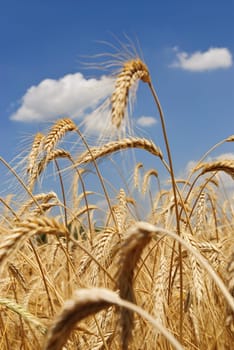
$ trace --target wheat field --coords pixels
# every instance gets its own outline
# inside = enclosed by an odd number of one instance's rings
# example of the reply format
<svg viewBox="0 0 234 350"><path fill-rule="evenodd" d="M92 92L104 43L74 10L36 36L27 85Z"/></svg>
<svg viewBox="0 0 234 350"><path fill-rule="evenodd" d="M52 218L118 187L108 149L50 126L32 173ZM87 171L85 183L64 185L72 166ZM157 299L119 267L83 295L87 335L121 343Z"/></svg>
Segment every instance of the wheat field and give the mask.
<svg viewBox="0 0 234 350"><path fill-rule="evenodd" d="M1 230L0 257L1 282L0 287L0 348L5 350L18 349L70 350L77 349L105 350L110 349L137 350L162 349L184 349L199 350L232 349L234 342L234 207L230 200L222 196L223 190L220 174L225 173L230 179L234 178L234 159L209 161L208 155L222 144L234 142L233 134L221 141L207 152L184 179L176 179L162 107L155 91L147 65L138 57L132 57L122 62L120 70L116 73L114 90L110 100L110 118L115 134L107 140L100 138L96 144L89 144L85 134L71 118L58 119L48 130L37 133L34 137L30 148L18 167L14 168L1 158L1 163L24 194L16 200L13 193L0 198L1 206L0 226ZM130 90L138 83L147 85L160 117L164 145L157 145L153 140L123 133L121 129L127 115ZM123 186L115 189L115 196L111 195L101 168L111 166L111 161L117 153L119 159L138 150L149 155L153 161L151 169L145 169L143 162L133 161L128 177L132 179L132 191ZM90 198L95 195L87 180L90 172L95 178L102 196L103 208ZM157 164L164 168L170 180L169 185L164 187ZM143 217L137 214L146 196L148 200L147 211ZM58 181L57 190L50 190L49 174ZM78 150L65 140L72 136L79 146ZM97 215L101 211L102 224L97 224ZM154 182L158 184L157 191L153 191Z"/></svg>

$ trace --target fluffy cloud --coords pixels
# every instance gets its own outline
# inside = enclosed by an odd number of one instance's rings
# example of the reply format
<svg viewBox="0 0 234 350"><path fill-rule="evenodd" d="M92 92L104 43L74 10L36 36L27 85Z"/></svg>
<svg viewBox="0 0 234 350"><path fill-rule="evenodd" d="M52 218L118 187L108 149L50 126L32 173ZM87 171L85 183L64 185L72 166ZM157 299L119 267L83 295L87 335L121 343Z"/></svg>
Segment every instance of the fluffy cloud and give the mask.
<svg viewBox="0 0 234 350"><path fill-rule="evenodd" d="M113 89L113 80L109 77L103 76L99 79L87 79L80 73L73 74L69 74L57 80L51 79L46 79L42 81L36 86L30 87L21 100L21 105L15 113L11 115L10 119L17 121L27 122L42 121L50 121L56 118L66 116L76 118L82 117L85 112L92 110L105 98L110 95Z"/></svg>
<svg viewBox="0 0 234 350"><path fill-rule="evenodd" d="M149 127L157 123L157 120L154 118L150 116L143 116L137 119L137 124L140 126L145 127Z"/></svg>
<svg viewBox="0 0 234 350"><path fill-rule="evenodd" d="M171 66L172 67L180 68L185 70L197 72L220 69L228 68L232 66L232 55L230 51L226 48L211 48L203 52L199 51L189 54L186 52L181 52L176 48L175 48L177 59Z"/></svg>

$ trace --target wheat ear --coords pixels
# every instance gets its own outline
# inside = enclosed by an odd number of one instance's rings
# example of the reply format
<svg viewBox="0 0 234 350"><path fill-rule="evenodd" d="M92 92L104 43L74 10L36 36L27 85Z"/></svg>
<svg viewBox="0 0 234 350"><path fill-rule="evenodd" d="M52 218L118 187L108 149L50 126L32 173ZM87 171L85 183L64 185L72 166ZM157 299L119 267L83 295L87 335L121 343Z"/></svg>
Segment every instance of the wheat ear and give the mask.
<svg viewBox="0 0 234 350"><path fill-rule="evenodd" d="M3 269L4 265L9 257L20 248L25 241L33 236L37 234L51 234L67 236L69 235L69 233L64 225L58 222L52 218L42 217L38 217L32 216L34 217L29 217L25 220L21 222L5 236L2 240L0 244L0 261L1 269Z"/></svg>
<svg viewBox="0 0 234 350"><path fill-rule="evenodd" d="M126 106L128 101L129 91L132 86L138 81L141 80L144 82L149 83L150 81L150 75L147 66L139 59L134 59L128 61L123 64L122 70L117 77L115 85L115 89L113 93L111 98L112 108L112 124L118 128L119 128L124 117Z"/></svg>
<svg viewBox="0 0 234 350"><path fill-rule="evenodd" d="M41 146L43 142L44 136L42 133L37 133L34 138L34 139L30 153L28 157L28 161L27 172L29 175L30 176L32 176L34 168L36 164L38 155L39 155Z"/></svg>
<svg viewBox="0 0 234 350"><path fill-rule="evenodd" d="M58 141L62 139L67 132L76 130L76 128L77 128L75 124L71 119L67 118L62 118L64 119L59 119L52 127L47 136L45 137L44 142L44 150L48 152L46 153L49 154L53 149L58 142Z"/></svg>
<svg viewBox="0 0 234 350"><path fill-rule="evenodd" d="M143 163L139 162L141 163L139 163L135 166L134 171L133 177L134 181L133 180L134 186L135 188L139 188L139 171L142 167L143 169Z"/></svg>
<svg viewBox="0 0 234 350"><path fill-rule="evenodd" d="M41 202L42 207L43 205L44 204L48 204L49 201L53 199L56 199L57 201L57 196L55 192L51 192L47 193L41 193L34 195L34 198L39 202ZM18 216L21 217L26 213L29 213L32 208L33 205L35 205L35 202L30 198L26 203L22 205L21 209L19 211Z"/></svg>
<svg viewBox="0 0 234 350"><path fill-rule="evenodd" d="M158 178L158 172L154 169L150 169L150 170L146 172L143 178L142 193L145 194L147 190L149 183L150 177L152 176L156 176L154 177Z"/></svg>
<svg viewBox="0 0 234 350"><path fill-rule="evenodd" d="M230 175L234 180L234 160L222 160L220 161L216 161L208 163L204 163L200 164L193 170L194 172L200 169L202 169L201 174L204 174L208 172L215 171L223 171Z"/></svg>
<svg viewBox="0 0 234 350"><path fill-rule="evenodd" d="M160 157L161 160L163 157L161 150L156 146L153 142L143 138L139 138L135 137L136 138L126 138L115 141L110 142L100 147L93 147L89 150L80 155L76 162L76 166L93 161L94 159L96 160L100 158L121 150L132 148L136 148L143 149L156 156Z"/></svg>
<svg viewBox="0 0 234 350"><path fill-rule="evenodd" d="M38 319L27 310L19 304L14 301L7 298L0 298L0 305L4 306L9 309L21 316L21 317L31 325L34 325L42 334L46 334L47 330L47 328L41 323L39 319Z"/></svg>
<svg viewBox="0 0 234 350"><path fill-rule="evenodd" d="M71 159L71 157L70 153L62 149L55 149L50 151L47 156L46 154L37 165L38 166L34 166L31 176L29 180L29 188L32 190L37 179L41 174L50 162L59 158L64 158Z"/></svg>
<svg viewBox="0 0 234 350"><path fill-rule="evenodd" d="M117 288L119 291L120 297L129 301L135 303L135 299L133 285L134 269L135 269L144 248L149 242L152 236L151 232L144 229L144 226L139 225L132 228L127 233L125 239L120 247L120 254L118 266L117 281ZM120 321L121 331L121 339L122 349L128 349L128 345L131 340L132 335L133 321L133 316L132 312L126 309L121 309Z"/></svg>

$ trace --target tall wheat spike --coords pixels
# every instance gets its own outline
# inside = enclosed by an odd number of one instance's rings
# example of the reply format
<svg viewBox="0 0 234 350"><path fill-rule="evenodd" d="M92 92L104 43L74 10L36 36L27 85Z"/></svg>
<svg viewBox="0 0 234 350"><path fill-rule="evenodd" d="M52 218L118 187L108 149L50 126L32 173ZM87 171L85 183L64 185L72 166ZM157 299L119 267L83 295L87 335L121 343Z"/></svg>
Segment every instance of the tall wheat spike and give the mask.
<svg viewBox="0 0 234 350"><path fill-rule="evenodd" d="M139 80L148 83L150 82L150 75L147 66L138 58L136 59L130 60L124 63L122 70L117 77L115 85L115 89L113 93L111 98L112 108L112 124L118 128L119 128L124 117L126 106L128 101L129 91L132 86Z"/></svg>
<svg viewBox="0 0 234 350"><path fill-rule="evenodd" d="M64 119L60 119L54 124L44 140L44 150L47 151L48 156L50 153L58 142L58 141L62 139L67 132L76 130L77 128L76 124L70 119L68 118L62 118Z"/></svg>
<svg viewBox="0 0 234 350"><path fill-rule="evenodd" d="M142 167L143 169L143 163L141 162L137 164L136 165L134 169L134 173L133 176L134 180L133 183L134 181L134 186L135 188L139 188L139 171Z"/></svg>
<svg viewBox="0 0 234 350"><path fill-rule="evenodd" d="M27 174L28 172L29 176L32 176L33 170L36 164L38 155L39 155L43 142L44 136L42 133L37 133L34 138L34 139L31 150L28 157Z"/></svg>
<svg viewBox="0 0 234 350"><path fill-rule="evenodd" d="M196 210L196 222L195 231L198 236L201 232L204 224L205 212L205 204L206 194L203 192L202 192L199 197L199 198Z"/></svg>

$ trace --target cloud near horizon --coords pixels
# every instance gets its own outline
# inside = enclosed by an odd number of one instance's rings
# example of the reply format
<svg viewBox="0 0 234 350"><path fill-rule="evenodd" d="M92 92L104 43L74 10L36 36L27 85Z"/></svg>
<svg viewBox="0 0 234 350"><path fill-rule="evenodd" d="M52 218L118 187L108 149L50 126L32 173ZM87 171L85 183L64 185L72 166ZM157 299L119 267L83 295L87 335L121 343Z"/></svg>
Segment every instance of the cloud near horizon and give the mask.
<svg viewBox="0 0 234 350"><path fill-rule="evenodd" d="M232 55L228 48L210 48L206 51L203 52L199 51L189 54L184 51L180 51L177 47L173 50L176 52L176 61L169 66L173 68L178 68L189 71L195 72L199 72L213 70L230 68L232 65Z"/></svg>
<svg viewBox="0 0 234 350"><path fill-rule="evenodd" d="M156 124L157 122L157 121L154 117L148 116L141 116L141 117L137 119L137 124L140 126L145 127L149 127Z"/></svg>
<svg viewBox="0 0 234 350"><path fill-rule="evenodd" d="M113 90L114 83L112 78L103 75L100 79L86 79L80 72L73 74L68 74L57 80L55 79L44 79L37 85L29 88L22 98L20 107L10 117L11 120L23 122L30 122L51 121L59 117L82 118L87 111L91 111L97 107L99 103L105 99Z"/></svg>

